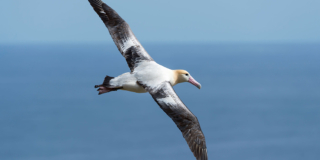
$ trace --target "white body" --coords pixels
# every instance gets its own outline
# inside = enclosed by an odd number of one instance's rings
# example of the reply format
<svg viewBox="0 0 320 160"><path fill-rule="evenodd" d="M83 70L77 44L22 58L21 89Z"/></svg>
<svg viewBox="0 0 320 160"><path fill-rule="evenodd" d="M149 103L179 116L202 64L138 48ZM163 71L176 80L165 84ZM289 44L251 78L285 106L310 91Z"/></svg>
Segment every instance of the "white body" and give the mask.
<svg viewBox="0 0 320 160"><path fill-rule="evenodd" d="M160 65L153 61L143 61L139 63L139 64L134 70L132 73L128 72L116 77L110 81L110 85L118 87L122 87L122 90L125 90L138 93L143 93L147 92L142 86L137 83L138 81L141 82L148 84L152 88L157 86L158 85L162 82L167 81L171 83L171 85L175 85L176 83L175 82L174 73L172 70Z"/></svg>

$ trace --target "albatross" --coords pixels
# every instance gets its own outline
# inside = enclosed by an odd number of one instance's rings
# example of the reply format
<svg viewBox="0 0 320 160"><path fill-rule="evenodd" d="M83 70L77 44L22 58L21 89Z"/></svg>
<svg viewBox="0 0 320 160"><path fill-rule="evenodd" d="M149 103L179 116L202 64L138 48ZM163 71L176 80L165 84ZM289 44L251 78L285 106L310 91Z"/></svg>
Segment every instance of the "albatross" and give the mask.
<svg viewBox="0 0 320 160"><path fill-rule="evenodd" d="M149 92L155 101L160 107L174 122L180 130L197 160L208 160L205 138L197 118L186 106L180 99L173 89L173 86L179 83L188 82L200 89L202 85L194 79L186 70L172 70L161 65L155 62L139 42L126 22L120 17L116 11L100 0L89 0L89 2L95 11L108 29L111 36L119 51L126 60L131 71L123 74L117 77L106 76L102 85L95 85L95 88L98 88L99 94L107 93L112 91L123 90L139 93Z"/></svg>

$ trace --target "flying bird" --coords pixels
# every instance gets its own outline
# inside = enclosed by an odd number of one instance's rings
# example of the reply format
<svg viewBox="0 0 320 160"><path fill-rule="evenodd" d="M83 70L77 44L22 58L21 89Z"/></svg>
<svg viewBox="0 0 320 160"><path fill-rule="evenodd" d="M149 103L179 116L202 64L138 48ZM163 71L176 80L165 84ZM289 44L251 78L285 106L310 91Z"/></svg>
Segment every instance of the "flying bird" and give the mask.
<svg viewBox="0 0 320 160"><path fill-rule="evenodd" d="M153 98L160 107L174 122L180 130L197 160L208 160L205 138L197 118L184 104L177 95L172 87L179 83L188 82L200 89L201 85L185 70L171 70L155 62L139 42L131 30L128 24L109 6L100 0L89 0L90 4L108 29L111 36L118 49L126 60L131 71L123 74L117 77L106 76L103 82L103 84L94 86L98 88L99 94L107 93L112 91L123 90L139 93L149 92Z"/></svg>

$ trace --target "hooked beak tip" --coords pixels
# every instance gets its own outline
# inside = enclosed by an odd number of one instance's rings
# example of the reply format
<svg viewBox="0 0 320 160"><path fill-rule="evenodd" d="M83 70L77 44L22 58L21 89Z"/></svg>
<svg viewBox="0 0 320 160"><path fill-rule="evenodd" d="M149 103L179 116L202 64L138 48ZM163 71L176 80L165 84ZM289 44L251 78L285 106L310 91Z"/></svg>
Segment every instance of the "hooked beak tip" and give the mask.
<svg viewBox="0 0 320 160"><path fill-rule="evenodd" d="M201 84L195 80L191 77L189 78L189 82L195 86L199 89L201 89Z"/></svg>

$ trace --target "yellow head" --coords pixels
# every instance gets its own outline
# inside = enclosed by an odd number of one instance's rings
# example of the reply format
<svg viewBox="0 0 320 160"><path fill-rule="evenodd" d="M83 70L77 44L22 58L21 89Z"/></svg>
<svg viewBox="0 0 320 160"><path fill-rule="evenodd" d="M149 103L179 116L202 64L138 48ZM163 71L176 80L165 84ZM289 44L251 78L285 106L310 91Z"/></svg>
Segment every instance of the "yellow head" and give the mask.
<svg viewBox="0 0 320 160"><path fill-rule="evenodd" d="M201 89L201 84L194 79L187 71L183 70L177 70L173 71L175 72L175 84L184 82L188 82L194 85L198 88Z"/></svg>

